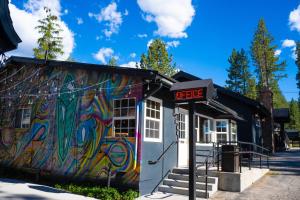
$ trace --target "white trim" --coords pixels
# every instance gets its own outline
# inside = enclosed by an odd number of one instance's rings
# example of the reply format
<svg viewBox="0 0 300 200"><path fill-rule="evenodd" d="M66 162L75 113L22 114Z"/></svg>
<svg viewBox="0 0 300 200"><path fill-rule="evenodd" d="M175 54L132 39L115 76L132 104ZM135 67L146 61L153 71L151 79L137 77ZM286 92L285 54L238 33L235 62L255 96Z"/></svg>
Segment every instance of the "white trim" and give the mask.
<svg viewBox="0 0 300 200"><path fill-rule="evenodd" d="M115 120L121 120L126 119L128 120L135 119L135 127L134 136L137 130L137 118L138 120L137 113L137 101L136 97L128 97L126 98L113 98L112 101L113 105L112 112L112 135L110 136L106 136L109 137L116 137L115 130ZM115 100L120 100L120 105L123 99L128 99L126 100L134 99L135 101L135 107L134 105L135 110L135 114L134 116L120 117L115 117L114 114L115 108L114 103L115 105ZM130 137L128 131L128 135L123 137ZM122 109L121 105L120 108L121 109ZM128 103L129 105L129 102Z"/></svg>
<svg viewBox="0 0 300 200"><path fill-rule="evenodd" d="M215 139L216 143L218 141L217 138L218 138L217 135L220 134L220 135L222 134L226 134L226 141L230 140L229 139L229 120L227 119L215 119L215 137L216 135ZM226 121L226 132L218 132L217 129L217 122L223 122L221 121Z"/></svg>
<svg viewBox="0 0 300 200"><path fill-rule="evenodd" d="M163 128L163 102L162 100L151 96L144 100L143 104L144 120L144 125L143 132L144 130L143 139L146 142L154 142L161 143L162 141L162 137L163 131L162 126ZM147 106L146 101L148 100L160 103L160 120L149 117L146 116ZM159 122L159 138L152 138L146 137L146 120L148 119Z"/></svg>

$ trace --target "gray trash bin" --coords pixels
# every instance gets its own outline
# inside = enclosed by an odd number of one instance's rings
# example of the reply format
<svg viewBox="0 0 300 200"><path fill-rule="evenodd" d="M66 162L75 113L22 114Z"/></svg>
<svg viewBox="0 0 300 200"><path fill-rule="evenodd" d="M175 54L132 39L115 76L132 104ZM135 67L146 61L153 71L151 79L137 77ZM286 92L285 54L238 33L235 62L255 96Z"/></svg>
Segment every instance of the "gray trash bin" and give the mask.
<svg viewBox="0 0 300 200"><path fill-rule="evenodd" d="M222 145L222 158L221 163L222 171L225 172L238 172L239 170L239 161L238 146L234 145Z"/></svg>

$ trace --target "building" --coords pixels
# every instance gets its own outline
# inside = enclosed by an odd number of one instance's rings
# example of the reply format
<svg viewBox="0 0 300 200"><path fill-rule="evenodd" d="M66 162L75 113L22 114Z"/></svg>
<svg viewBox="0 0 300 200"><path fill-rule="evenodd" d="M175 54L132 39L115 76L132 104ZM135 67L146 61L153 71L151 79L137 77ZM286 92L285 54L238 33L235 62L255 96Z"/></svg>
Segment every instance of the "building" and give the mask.
<svg viewBox="0 0 300 200"><path fill-rule="evenodd" d="M163 176L174 167L188 166L188 112L184 106L175 106L174 95L169 89L176 80L163 76L155 71L88 64L72 62L49 61L20 57L11 57L0 71L0 80L1 116L7 116L0 121L1 132L0 151L0 160L1 166L18 169L33 169L52 177L61 177L82 180L106 181L111 171L112 183L120 184L136 188L143 194L150 193L160 183ZM227 140L236 141L239 121L245 120L229 107L213 100L201 102L196 106L195 132L197 136L197 149L211 149L217 140ZM212 84L211 79L206 82Z"/></svg>
<svg viewBox="0 0 300 200"><path fill-rule="evenodd" d="M264 140L263 133L264 133L262 125L264 122L266 117L270 116L270 112L259 102L251 99L239 94L226 89L225 88L215 84L214 86L217 92L217 97L216 101L221 104L222 104L237 113L243 120L237 120L237 128L236 132L239 141L249 142L254 143L260 145L264 145ZM185 81L194 80L199 80L200 78L182 71L181 71L173 76L173 78L181 82ZM223 139L229 142L230 138L229 137L224 135Z"/></svg>

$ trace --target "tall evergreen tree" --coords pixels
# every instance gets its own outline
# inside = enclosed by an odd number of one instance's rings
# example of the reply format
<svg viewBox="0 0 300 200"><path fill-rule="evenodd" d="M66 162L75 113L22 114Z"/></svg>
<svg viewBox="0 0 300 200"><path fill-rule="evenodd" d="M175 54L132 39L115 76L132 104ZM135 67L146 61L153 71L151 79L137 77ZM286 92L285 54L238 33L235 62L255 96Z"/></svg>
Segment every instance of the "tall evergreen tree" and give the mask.
<svg viewBox="0 0 300 200"><path fill-rule="evenodd" d="M117 60L114 56L112 57L111 57L110 61L109 59L108 65L113 66L117 66L118 65Z"/></svg>
<svg viewBox="0 0 300 200"><path fill-rule="evenodd" d="M266 87L272 87L276 81L277 83L280 78L286 77L287 76L283 73L286 65L285 61L283 62L279 62L279 57L275 56L275 50L277 46L273 44L274 39L267 29L265 23L263 19L261 19L258 24L258 26L253 39L251 46L251 54L253 62L256 68L256 72L258 76L258 84L259 88Z"/></svg>
<svg viewBox="0 0 300 200"><path fill-rule="evenodd" d="M39 24L36 28L41 35L37 42L38 43L38 47L33 49L35 57L41 59L56 59L58 55L62 55L64 53L62 49L63 48L62 39L59 35L62 30L59 25L58 22L58 17L52 14L50 9L46 7L44 9L46 13L46 17L38 21L40 23Z"/></svg>
<svg viewBox="0 0 300 200"><path fill-rule="evenodd" d="M228 89L241 94L255 99L256 97L256 88L255 79L252 78L249 69L249 61L245 51L242 49L239 51L235 51L237 50L233 49L232 53L228 60L230 66L227 70L228 74L228 78L226 82Z"/></svg>
<svg viewBox="0 0 300 200"><path fill-rule="evenodd" d="M296 102L293 98L289 104L290 116L290 121L288 125L289 128L291 129L295 129L300 131L300 109L299 109L297 101Z"/></svg>
<svg viewBox="0 0 300 200"><path fill-rule="evenodd" d="M176 73L175 64L172 63L172 56L170 55L169 54L167 50L166 45L161 39L155 39L150 45L148 49L147 54L143 54L141 55L140 66L142 69L149 69L156 70L161 73L165 75L170 76L174 75Z"/></svg>
<svg viewBox="0 0 300 200"><path fill-rule="evenodd" d="M299 106L300 108L300 41L296 43L296 53L295 51L296 55L296 63L298 70L296 77L297 82L297 86L299 90L299 100L298 98Z"/></svg>

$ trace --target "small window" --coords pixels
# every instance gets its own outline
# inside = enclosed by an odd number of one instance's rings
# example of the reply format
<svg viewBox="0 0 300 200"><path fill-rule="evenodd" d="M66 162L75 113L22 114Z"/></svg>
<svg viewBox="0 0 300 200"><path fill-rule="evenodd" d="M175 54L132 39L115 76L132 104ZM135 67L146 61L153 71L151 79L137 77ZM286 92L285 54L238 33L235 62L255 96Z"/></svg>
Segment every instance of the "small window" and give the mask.
<svg viewBox="0 0 300 200"><path fill-rule="evenodd" d="M226 133L227 131L227 121L217 121L216 124L216 132Z"/></svg>
<svg viewBox="0 0 300 200"><path fill-rule="evenodd" d="M224 141L224 142L227 141L227 137L228 125L227 121L223 120L218 120L220 121L216 121L216 130L217 142Z"/></svg>
<svg viewBox="0 0 300 200"><path fill-rule="evenodd" d="M162 126L162 118L161 120L162 112L162 101L158 99L150 98L151 99L147 99L145 105L145 131L144 140L147 141L157 142L161 142Z"/></svg>
<svg viewBox="0 0 300 200"><path fill-rule="evenodd" d="M186 131L187 127L186 122L186 115L181 113L180 112L177 116L178 124L178 135L179 139L185 139L186 137Z"/></svg>
<svg viewBox="0 0 300 200"><path fill-rule="evenodd" d="M211 126L212 122L212 120L206 119L205 119L203 123L204 140L204 143L208 143L212 142L212 134L211 134L213 130L213 126Z"/></svg>
<svg viewBox="0 0 300 200"><path fill-rule="evenodd" d="M233 142L237 141L237 124L235 122L231 122L231 141L235 141Z"/></svg>
<svg viewBox="0 0 300 200"><path fill-rule="evenodd" d="M15 124L15 128L30 128L31 109L29 108L21 108L23 109L18 109L16 112Z"/></svg>
<svg viewBox="0 0 300 200"><path fill-rule="evenodd" d="M116 99L114 100L113 119L113 127L114 131L113 132L114 136L119 137L133 137L135 136L136 122L136 102L134 98L130 98L132 99Z"/></svg>

